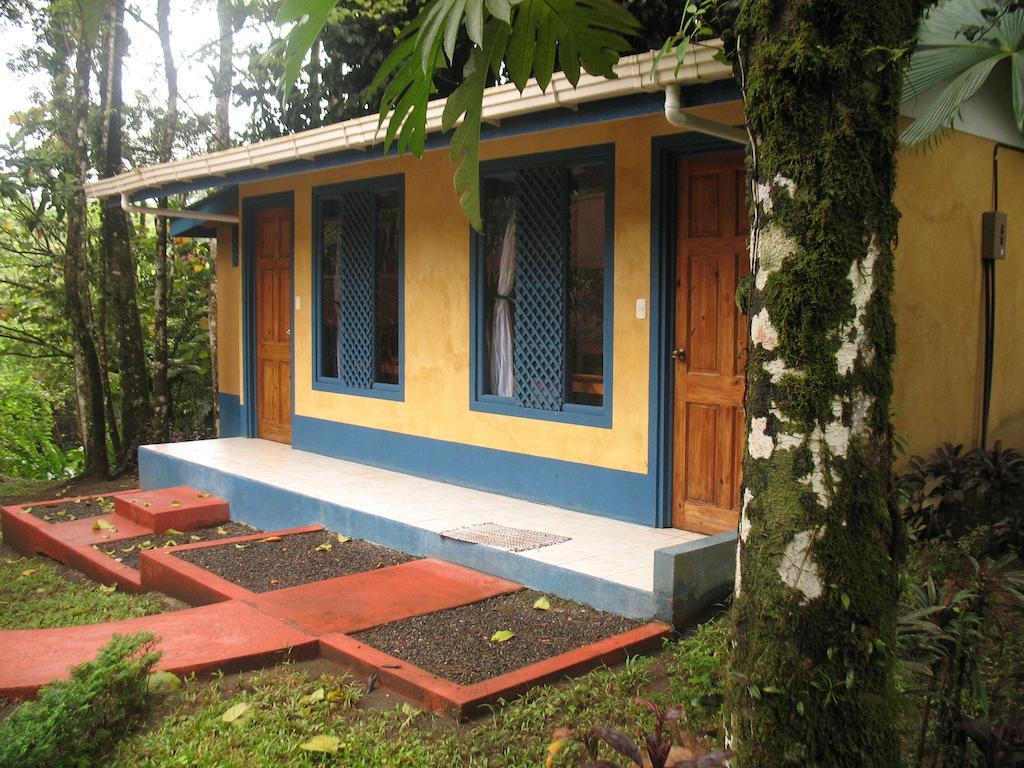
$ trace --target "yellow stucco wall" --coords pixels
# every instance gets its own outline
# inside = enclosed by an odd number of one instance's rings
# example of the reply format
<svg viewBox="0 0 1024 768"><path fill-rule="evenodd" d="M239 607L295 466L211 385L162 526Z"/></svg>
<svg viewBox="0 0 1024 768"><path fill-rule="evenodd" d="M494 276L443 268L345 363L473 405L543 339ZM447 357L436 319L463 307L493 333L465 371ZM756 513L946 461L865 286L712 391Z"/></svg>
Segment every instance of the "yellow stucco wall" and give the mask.
<svg viewBox="0 0 1024 768"><path fill-rule="evenodd" d="M217 226L217 248L215 265L217 280L217 322L218 342L217 359L219 392L241 396L242 358L242 339L241 328L242 312L241 267L232 267L231 246L231 225L226 224Z"/></svg>
<svg viewBox="0 0 1024 768"><path fill-rule="evenodd" d="M649 319L635 319L635 299L649 299L651 138L676 131L659 115L644 117L491 141L482 146L484 160L608 142L615 144L615 269L613 426L607 429L476 412L469 410L470 264L468 228L451 187L447 150L430 151L422 158L379 158L338 168L242 185L241 198L285 191L295 193L295 292L301 304L295 313L295 412L302 416L640 473L648 471ZM900 156L897 202L902 211L894 309L898 327L899 358L896 365L896 426L912 453L928 452L946 439L971 443L979 431L982 334L980 244L981 213L991 207L991 142L957 133L931 151ZM316 186L393 173L405 174L405 402L312 390L311 190ZM1003 158L1001 208L1010 214L1010 258L998 266L998 326L991 425L993 438L1024 446L1024 335L1015 330L1024 316L1024 158L1008 152ZM230 267L230 249L222 248L218 258L221 392L241 394L241 269ZM704 116L735 120L739 104L700 110Z"/></svg>
<svg viewBox="0 0 1024 768"><path fill-rule="evenodd" d="M899 158L896 202L902 213L894 303L899 357L895 367L895 427L907 441L909 454L926 454L947 440L976 446L980 433L983 357L982 271L980 256L982 212L992 209L992 141L957 132L927 151L903 152ZM1003 440L1007 445L1024 446L1024 266L1024 155L1003 150L1000 162L1000 208L1008 214L1008 258L996 265L997 323L989 440Z"/></svg>

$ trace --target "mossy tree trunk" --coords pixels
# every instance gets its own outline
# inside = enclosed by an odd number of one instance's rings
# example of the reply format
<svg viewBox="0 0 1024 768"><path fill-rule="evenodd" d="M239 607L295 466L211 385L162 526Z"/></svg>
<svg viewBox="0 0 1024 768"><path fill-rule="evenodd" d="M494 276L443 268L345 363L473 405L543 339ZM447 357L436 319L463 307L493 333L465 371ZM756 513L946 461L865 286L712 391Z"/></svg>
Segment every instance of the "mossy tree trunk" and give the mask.
<svg viewBox="0 0 1024 768"><path fill-rule="evenodd" d="M889 418L895 330L890 306L898 212L893 203L902 59L926 2L917 0L745 0L735 26L736 61L752 143L748 156L752 195L751 280L746 292L751 338L745 402L748 436L744 460L745 487L740 527L727 722L741 768L788 766L835 768L899 766L893 669L901 528L889 502L892 435Z"/></svg>

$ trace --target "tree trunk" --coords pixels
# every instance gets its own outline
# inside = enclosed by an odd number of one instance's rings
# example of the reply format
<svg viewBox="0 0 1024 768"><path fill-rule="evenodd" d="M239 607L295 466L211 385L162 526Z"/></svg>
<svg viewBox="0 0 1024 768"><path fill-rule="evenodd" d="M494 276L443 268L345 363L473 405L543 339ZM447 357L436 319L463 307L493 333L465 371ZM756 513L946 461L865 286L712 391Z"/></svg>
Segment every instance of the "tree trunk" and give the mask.
<svg viewBox="0 0 1024 768"><path fill-rule="evenodd" d="M88 236L88 207L83 185L88 169L87 146L89 86L92 62L92 44L82 32L79 37L71 88L59 87L54 100L67 106L65 142L69 150L71 165L68 169L67 230L63 267L64 279L65 308L70 322L74 345L74 368L77 399L85 457L84 475L102 478L108 474L109 468L105 432L105 421L101 375L98 355L91 328L86 263Z"/></svg>
<svg viewBox="0 0 1024 768"><path fill-rule="evenodd" d="M752 143L748 156L752 208L751 281L743 291L751 325L746 400L747 436L732 635L731 679L727 695L727 727L743 768L783 766L842 768L894 768L900 764L893 673L902 528L890 500L891 429L889 415L895 335L890 303L898 212L893 203L901 78L897 51L913 39L924 0L866 0L860 3L819 0L749 0L742 4L736 30L737 65Z"/></svg>
<svg viewBox="0 0 1024 768"><path fill-rule="evenodd" d="M162 216L157 218L157 237L155 258L154 305L154 332L155 342L154 365L154 438L159 442L167 442L170 436L171 408L169 385L167 322L169 283L168 254L168 218ZM177 119L177 73L171 48L169 20L170 6L169 0L158 0L157 6L158 28L163 57L167 88L167 106L160 153L160 162L168 162L172 157L174 136ZM159 206L166 208L168 204L167 197L159 199Z"/></svg>
<svg viewBox="0 0 1024 768"><path fill-rule="evenodd" d="M217 321L218 301L218 291L217 258L220 241L217 239L210 242L210 254L211 274L208 291L208 336L212 397L212 410L213 432L215 437L220 437L219 418L219 391L218 368L218 325Z"/></svg>
<svg viewBox="0 0 1024 768"><path fill-rule="evenodd" d="M103 237L109 267L118 344L121 390L122 465L133 465L137 448L149 436L149 382L137 300L137 277L127 214L117 207L104 205L101 212ZM114 44L110 48L106 102L108 106L105 122L105 150L101 175L106 178L122 171L122 70L127 41L124 25L124 0L112 0L110 13Z"/></svg>
<svg viewBox="0 0 1024 768"><path fill-rule="evenodd" d="M220 150L229 148L231 143L229 118L232 87L233 28L233 16L231 0L218 0L217 6L219 30L219 48L218 65L213 89L216 100L215 121L214 148Z"/></svg>
<svg viewBox="0 0 1024 768"><path fill-rule="evenodd" d="M309 128L319 128L322 124L322 109L321 105L322 97L321 47L319 35L313 42L310 51L310 63L307 71L309 79Z"/></svg>

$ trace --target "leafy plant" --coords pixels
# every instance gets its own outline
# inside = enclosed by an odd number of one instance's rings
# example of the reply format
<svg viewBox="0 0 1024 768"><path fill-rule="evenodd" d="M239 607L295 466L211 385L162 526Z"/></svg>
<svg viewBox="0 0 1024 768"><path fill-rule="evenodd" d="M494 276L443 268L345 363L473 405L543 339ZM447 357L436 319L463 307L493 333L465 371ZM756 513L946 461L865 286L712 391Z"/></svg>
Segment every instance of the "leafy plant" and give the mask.
<svg viewBox="0 0 1024 768"><path fill-rule="evenodd" d="M969 738L985 752L1005 752L1012 740L1002 723L1016 705L1016 682L1024 670L1012 668L1022 661L1012 654L1000 654L1002 660L990 666L1002 636L1014 634L1024 605L1024 572L1010 570L1012 556L998 561L968 559L969 565L963 572L949 577L943 585L937 585L930 575L906 588L900 620L900 656L908 692L921 702L913 747L916 765L934 764L966 764Z"/></svg>
<svg viewBox="0 0 1024 768"><path fill-rule="evenodd" d="M912 146L924 143L943 127L951 126L961 109L976 93L1000 63L1008 61L1011 69L1010 83L1015 122L1019 131L1024 135L1024 7L1018 2L987 0L946 0L930 12L920 24L916 49L905 74L903 96L905 101L912 99L945 81L950 81L925 111L907 129L901 137L903 144Z"/></svg>
<svg viewBox="0 0 1024 768"><path fill-rule="evenodd" d="M144 633L133 636L115 636L100 651L96 659L73 668L69 681L49 684L40 690L38 699L21 705L0 724L0 768L68 768L92 765L97 758L109 750L145 712L149 697L147 678L158 658L152 635Z"/></svg>
<svg viewBox="0 0 1024 768"><path fill-rule="evenodd" d="M551 768L557 754L570 744L577 743L583 746L588 759L579 768L621 768L620 764L599 758L599 747L602 742L619 755L631 761L629 765L641 766L648 765L652 768L718 768L735 754L729 750L710 751L686 728L687 720L685 705L679 704L664 710L649 699L634 697L634 703L651 711L654 717L654 727L642 740L643 750L629 736L613 728L596 726L580 735L565 727L555 731L548 749L549 754L547 766Z"/></svg>
<svg viewBox="0 0 1024 768"><path fill-rule="evenodd" d="M1008 548L1020 549L1024 542L1024 455L1019 450L1004 448L998 442L992 450L976 450L964 453L963 446L946 444L926 459L919 457L912 458L907 471L898 480L898 499L911 537L917 540L958 539L970 535L984 537L979 555L996 554Z"/></svg>
<svg viewBox="0 0 1024 768"><path fill-rule="evenodd" d="M425 148L427 104L435 89L435 74L446 66L454 65L457 42L463 30L472 44L460 84L448 98L442 117L442 130L453 132L450 148L455 187L463 209L475 229L481 230L479 187L479 149L483 91L490 81L511 81L522 93L532 75L541 89L546 91L557 65L574 87L583 73L612 78L620 55L630 49L625 36L638 33L640 25L631 13L612 0L431 0L402 32L394 49L384 61L369 90L371 95L380 92L380 125L387 123L384 142L386 151L394 144L399 151L421 156ZM329 17L335 0L284 0L278 18L279 23L295 22L286 38L286 62L284 80L287 89L295 80L307 51Z"/></svg>

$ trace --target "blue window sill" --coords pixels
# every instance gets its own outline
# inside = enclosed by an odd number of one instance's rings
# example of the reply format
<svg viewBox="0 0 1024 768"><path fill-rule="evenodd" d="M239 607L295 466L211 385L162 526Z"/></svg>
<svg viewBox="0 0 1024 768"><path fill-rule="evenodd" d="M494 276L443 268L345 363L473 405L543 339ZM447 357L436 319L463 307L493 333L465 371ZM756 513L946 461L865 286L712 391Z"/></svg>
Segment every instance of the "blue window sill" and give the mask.
<svg viewBox="0 0 1024 768"><path fill-rule="evenodd" d="M324 379L314 379L312 387L314 391L322 391L334 393L390 400L404 402L404 384L374 383L371 388L356 388L347 386L336 380Z"/></svg>
<svg viewBox="0 0 1024 768"><path fill-rule="evenodd" d="M549 411L519 406L514 399L484 394L470 401L471 411L579 425L610 429L612 425L611 409L607 406L599 407L566 403L561 411Z"/></svg>

